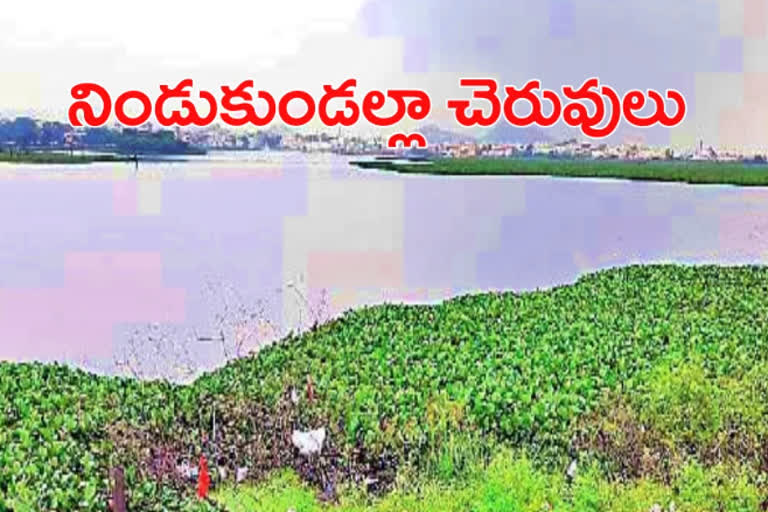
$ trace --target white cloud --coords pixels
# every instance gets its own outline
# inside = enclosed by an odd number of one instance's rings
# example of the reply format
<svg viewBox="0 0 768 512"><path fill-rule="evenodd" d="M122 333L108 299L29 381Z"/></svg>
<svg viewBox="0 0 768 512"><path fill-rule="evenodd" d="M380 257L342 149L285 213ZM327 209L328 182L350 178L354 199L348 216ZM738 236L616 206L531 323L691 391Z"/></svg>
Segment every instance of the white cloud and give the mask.
<svg viewBox="0 0 768 512"><path fill-rule="evenodd" d="M21 49L68 48L74 52L97 48L121 48L128 56L150 58L169 63L188 62L203 63L240 62L247 61L254 65L268 65L296 51L303 40L311 35L345 30L356 17L362 0L303 1L299 0L262 1L236 0L213 2L166 0L135 0L131 2L113 2L101 0L71 0L64 2L51 2L15 1L0 9L0 47L5 50Z"/></svg>

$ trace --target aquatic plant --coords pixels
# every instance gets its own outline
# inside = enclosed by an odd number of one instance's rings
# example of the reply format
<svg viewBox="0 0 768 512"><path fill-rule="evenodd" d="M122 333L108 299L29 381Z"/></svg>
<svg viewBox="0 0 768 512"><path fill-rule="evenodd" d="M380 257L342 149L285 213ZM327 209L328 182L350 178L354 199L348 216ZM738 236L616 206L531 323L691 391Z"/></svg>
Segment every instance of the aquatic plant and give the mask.
<svg viewBox="0 0 768 512"><path fill-rule="evenodd" d="M378 493L392 487L399 469L407 466L451 478L468 468L472 458L489 456L477 445L519 447L538 463L555 469L580 448L610 462L610 455L584 436L582 445L573 442L591 414L606 406L606 397L619 394L628 408L627 421L651 427L675 447L694 446L705 464L721 463L727 457L705 456L707 447L736 426L753 447L753 452L731 451L759 470L759 453L766 425L765 409L750 407L766 394L759 380L746 378L768 360L768 326L763 309L768 297L768 268L693 266L631 266L587 275L572 285L524 294L496 293L465 296L430 306L383 305L356 310L300 336L291 337L185 385L96 376L59 365L0 363L0 510L103 510L110 485L109 468L124 466L130 506L140 510L183 510L214 506L195 498L195 482L183 479L177 467L207 456L213 488L234 481L239 469L247 466L249 478L260 479L275 469L290 468L331 497L340 482L377 481L370 488ZM325 426L328 433L321 456L301 457L290 443L290 432ZM694 412L695 433L670 410ZM719 405L717 414L699 406L708 400ZM673 378L678 368L687 386L679 386ZM613 439L617 453L633 453ZM742 403L731 399L738 394L746 397Z"/></svg>

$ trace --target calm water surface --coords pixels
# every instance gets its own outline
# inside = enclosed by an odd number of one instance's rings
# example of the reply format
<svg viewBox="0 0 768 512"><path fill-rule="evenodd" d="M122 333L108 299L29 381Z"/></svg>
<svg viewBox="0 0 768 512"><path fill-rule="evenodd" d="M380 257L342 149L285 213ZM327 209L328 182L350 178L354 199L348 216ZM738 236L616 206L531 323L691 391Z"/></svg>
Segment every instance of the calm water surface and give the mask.
<svg viewBox="0 0 768 512"><path fill-rule="evenodd" d="M768 189L545 178L494 177L446 178L400 175L354 170L343 156L278 153L217 153L191 161L141 164L138 170L126 163L79 166L0 166L0 359L66 361L100 371L179 378L216 365L292 330L300 330L355 306L385 302L428 302L471 291L499 289L526 290L571 282L587 271L638 262L739 263L765 262L768 257Z"/></svg>

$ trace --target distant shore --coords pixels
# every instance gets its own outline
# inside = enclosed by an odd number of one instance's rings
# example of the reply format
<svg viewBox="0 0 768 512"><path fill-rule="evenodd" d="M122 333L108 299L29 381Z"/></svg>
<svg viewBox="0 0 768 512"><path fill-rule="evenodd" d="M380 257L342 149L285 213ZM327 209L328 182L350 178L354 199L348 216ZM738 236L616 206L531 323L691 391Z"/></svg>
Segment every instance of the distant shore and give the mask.
<svg viewBox="0 0 768 512"><path fill-rule="evenodd" d="M666 160L637 161L619 160L599 160L520 158L463 158L459 159L438 159L428 162L408 162L388 160L356 161L351 163L363 169L374 169L404 173L456 176L534 176L538 175L581 178L610 178L649 181L676 182L695 184L722 184L744 186L768 186L768 166L761 162L733 162Z"/></svg>
<svg viewBox="0 0 768 512"><path fill-rule="evenodd" d="M34 151L32 152L0 152L0 162L15 163L46 164L85 164L97 162L132 162L137 161L135 157L126 155L108 154L71 154L67 152L62 152Z"/></svg>

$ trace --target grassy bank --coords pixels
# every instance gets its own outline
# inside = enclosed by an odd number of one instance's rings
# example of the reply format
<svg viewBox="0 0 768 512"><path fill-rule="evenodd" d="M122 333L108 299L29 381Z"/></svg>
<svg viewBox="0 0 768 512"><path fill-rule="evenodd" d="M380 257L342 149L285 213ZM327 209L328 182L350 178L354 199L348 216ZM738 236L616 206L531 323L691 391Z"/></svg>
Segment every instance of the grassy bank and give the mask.
<svg viewBox="0 0 768 512"><path fill-rule="evenodd" d="M109 466L125 465L133 510L194 510L194 484L179 478L174 467L205 453L211 463L216 494L228 505L256 494L266 504L284 503L283 490L304 504L291 505L299 512L320 507L314 496L320 491L340 501L341 510L517 510L542 510L544 500L556 510L646 510L649 500L662 504L674 501L679 510L751 510L768 495L768 383L768 324L764 311L768 296L768 268L636 266L584 276L574 285L533 293L472 295L431 306L380 306L357 310L299 337L288 338L253 357L238 360L188 386L99 377L57 366L0 363L0 510L104 510ZM308 458L297 454L289 441L292 429L326 427L329 435L321 455ZM304 483L261 488L258 483L285 477L287 469ZM431 492L446 496L446 508L427 508L424 496ZM248 486L233 487L237 468L248 467ZM573 482L564 471L576 459L579 469ZM366 478L369 492L382 498L359 494Z"/></svg>
<svg viewBox="0 0 768 512"><path fill-rule="evenodd" d="M694 462L684 467L669 485L645 478L626 482L609 481L597 465L588 466L571 481L561 473L549 472L536 467L528 458L502 449L485 468L454 482L433 481L417 490L395 491L381 498L371 499L352 489L332 505L319 502L316 493L293 473L287 472L276 474L268 482L255 487L223 490L216 498L231 512L284 512L290 510L297 512L531 512L650 512L657 505L661 511L697 512L760 511L763 501L760 489L750 482L747 474L736 468L706 468Z"/></svg>
<svg viewBox="0 0 768 512"><path fill-rule="evenodd" d="M469 158L467 159L440 159L428 164L412 164L387 161L361 161L353 163L362 168L386 170L403 173L460 176L486 175L493 176L507 175L514 176L539 175L569 177L596 178L613 178L648 181L681 182L696 184L727 184L745 186L768 186L768 165L728 162L664 161L636 161L502 158Z"/></svg>
<svg viewBox="0 0 768 512"><path fill-rule="evenodd" d="M91 155L73 154L62 152L0 152L0 162L32 164L85 164L97 162L123 162L132 161L132 157L109 154L95 154Z"/></svg>

